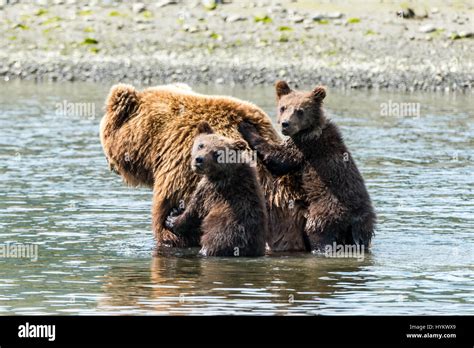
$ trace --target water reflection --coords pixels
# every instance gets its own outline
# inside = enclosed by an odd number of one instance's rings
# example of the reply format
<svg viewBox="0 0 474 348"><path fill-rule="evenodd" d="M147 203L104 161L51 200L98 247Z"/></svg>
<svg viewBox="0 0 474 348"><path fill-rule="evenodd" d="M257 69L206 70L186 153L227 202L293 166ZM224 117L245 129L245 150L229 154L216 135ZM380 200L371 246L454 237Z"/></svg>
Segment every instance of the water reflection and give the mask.
<svg viewBox="0 0 474 348"><path fill-rule="evenodd" d="M319 305L332 296L343 287L351 289L364 287L365 279L361 272L373 263L370 256L363 261L332 259L305 255L293 256L269 256L257 259L183 257L153 257L149 271L132 267L114 267L106 274L104 289L107 298L99 304L103 311L119 312L124 309L138 311L151 311L157 314L246 314L317 314Z"/></svg>
<svg viewBox="0 0 474 348"><path fill-rule="evenodd" d="M0 106L0 243L34 243L38 245L38 261L0 258L0 314L255 314L270 315L293 314L474 314L474 239L472 220L474 193L472 150L474 143L474 100L467 95L397 94L356 91L329 91L326 106L328 115L339 124L365 178L378 215L378 223L372 251L362 262L351 259L333 259L304 254L278 255L255 259L217 259L196 257L197 250L181 250L171 254L152 257L154 244L150 227L151 191L125 187L119 178L109 172L99 143L98 130L101 108L109 86L82 84L54 84L38 85L24 82L1 84ZM275 110L273 88L246 88L241 86L198 86L198 91L233 95L255 102L273 116ZM419 118L380 117L380 104L389 100L419 102L421 106ZM56 114L57 103L70 102L90 102L95 104L96 118Z"/></svg>

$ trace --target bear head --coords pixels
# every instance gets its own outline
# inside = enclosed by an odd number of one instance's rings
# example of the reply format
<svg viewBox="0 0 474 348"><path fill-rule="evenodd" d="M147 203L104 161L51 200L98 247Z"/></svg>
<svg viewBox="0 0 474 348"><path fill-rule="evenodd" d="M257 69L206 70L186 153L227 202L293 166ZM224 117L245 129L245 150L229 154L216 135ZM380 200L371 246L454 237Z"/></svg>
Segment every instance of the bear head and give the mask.
<svg viewBox="0 0 474 348"><path fill-rule="evenodd" d="M317 86L313 90L308 92L292 90L285 81L278 81L276 84L276 89L278 109L277 112L278 116L277 120L281 128L282 134L292 137L303 131L321 130L325 122L325 118L322 109L322 102L326 95L325 87Z"/></svg>
<svg viewBox="0 0 474 348"><path fill-rule="evenodd" d="M197 134L192 148L191 157L191 169L198 174L203 174L210 177L218 178L222 178L230 174L241 166L251 163L250 155L248 155L246 142L242 140L233 140L215 133L211 127L207 122L200 122L197 127Z"/></svg>

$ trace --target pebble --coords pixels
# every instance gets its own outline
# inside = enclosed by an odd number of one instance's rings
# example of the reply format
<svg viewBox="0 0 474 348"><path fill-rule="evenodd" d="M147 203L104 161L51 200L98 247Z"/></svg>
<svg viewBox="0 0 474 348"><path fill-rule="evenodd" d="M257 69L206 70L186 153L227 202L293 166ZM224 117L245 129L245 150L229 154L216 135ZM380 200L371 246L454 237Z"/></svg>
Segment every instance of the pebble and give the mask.
<svg viewBox="0 0 474 348"><path fill-rule="evenodd" d="M276 78L292 79L300 85L313 84L315 79L334 87L343 88L427 90L471 90L474 86L474 75L467 67L465 58L473 48L470 38L474 32L465 24L463 29L446 21L446 30L450 38L463 39L460 43L453 40L438 40L430 33L436 30L435 24L413 21L401 22L391 14L381 14L380 21L364 21L357 27L337 27L346 23L342 12L305 14L285 9L272 0L266 1L264 8L273 7L269 16L274 22L255 25L251 9L246 16L240 12L228 12L236 2L216 1L217 11L205 11L201 0L193 0L195 8L188 1L160 1L154 4L149 0L141 0L136 4L128 3L134 13L144 12L147 7L171 6L155 12L161 23L150 21L142 22L144 16L136 16L109 18L110 7L101 11L89 6L94 16L77 16L73 24L89 19L96 33L86 34L71 29L65 20L61 31L71 30L83 39L85 35L98 39L100 52L92 55L88 46L71 47L69 42L55 42L50 52L39 51L33 60L28 51L36 50L33 45L44 45L28 38L36 32L39 19L28 23L29 29L13 28L14 34L22 41L0 42L0 80L22 79L61 81L91 81L105 83L124 81L132 83L158 84L167 81L184 81L190 84L205 83L229 84L236 83L271 85ZM285 43L277 42L275 32L278 26L293 27L293 32L276 33L288 35L292 39ZM399 38L389 37L384 29L388 16L399 29ZM73 5L67 5L72 0L63 0L73 14L83 7L78 1ZM309 30L320 30L317 40L300 30L303 26ZM449 56L460 57L454 70L447 62ZM30 13L35 13L39 6L24 3ZM380 34L368 37L362 35L370 28ZM112 33L118 39L112 46L106 32ZM441 67L440 72L428 73L431 65ZM208 32L214 32L222 36L222 41L215 40L215 35L209 37ZM313 21L328 19L327 26L320 26ZM119 1L118 12L123 13L126 2ZM160 29L171 22L174 32ZM240 25L224 25L228 22L249 21ZM7 30L12 24L0 24L0 29ZM337 51L326 58L322 52ZM71 54L63 56L58 54L61 49ZM369 39L366 51L359 49ZM56 15L52 6L47 17ZM99 7L107 0L96 0ZM140 17L140 24L135 24L134 17ZM133 44L124 43L124 39L134 40ZM469 24L464 14L460 20ZM104 23L96 23L98 18L104 19ZM305 50L310 50L315 54L304 54ZM138 35L132 35L134 25ZM422 40L419 44L411 41L416 39ZM393 50L399 42L401 48ZM292 23L304 23L300 27ZM17 6L8 6L8 11ZM117 25L124 30L117 31ZM215 45L209 50L209 43Z"/></svg>
<svg viewBox="0 0 474 348"><path fill-rule="evenodd" d="M146 9L146 5L143 3L134 3L132 6L132 11L137 14L145 11Z"/></svg>
<svg viewBox="0 0 474 348"><path fill-rule="evenodd" d="M162 0L164 1L160 1L155 4L155 7L159 8L164 7L168 5L172 5L177 4L177 1L173 0Z"/></svg>
<svg viewBox="0 0 474 348"><path fill-rule="evenodd" d="M301 16L296 15L292 17L291 16L290 20L295 23L301 23L303 22L305 18Z"/></svg>
<svg viewBox="0 0 474 348"><path fill-rule="evenodd" d="M436 31L436 29L433 25L429 24L418 27L420 28L417 30L422 33L429 33L435 31Z"/></svg>
<svg viewBox="0 0 474 348"><path fill-rule="evenodd" d="M326 15L326 18L329 19L340 19L344 16L343 15L341 12L332 12L334 13L330 13Z"/></svg>
<svg viewBox="0 0 474 348"><path fill-rule="evenodd" d="M239 15L230 15L225 18L225 21L230 23L234 22L247 20L247 18Z"/></svg>

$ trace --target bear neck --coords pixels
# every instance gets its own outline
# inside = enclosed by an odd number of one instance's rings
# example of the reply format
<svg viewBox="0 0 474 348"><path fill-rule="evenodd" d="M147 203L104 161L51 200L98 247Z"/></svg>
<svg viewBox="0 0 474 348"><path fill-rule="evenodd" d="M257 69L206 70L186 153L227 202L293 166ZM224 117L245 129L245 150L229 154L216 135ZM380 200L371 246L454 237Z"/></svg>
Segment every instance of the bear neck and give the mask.
<svg viewBox="0 0 474 348"><path fill-rule="evenodd" d="M295 143L302 144L306 144L313 143L317 141L321 138L323 132L326 128L329 122L324 115L323 110L319 108L318 110L314 111L310 117L316 121L310 127L299 132L292 137Z"/></svg>
<svg viewBox="0 0 474 348"><path fill-rule="evenodd" d="M324 155L327 155L334 152L346 152L347 150L344 144L342 137L338 128L335 124L328 119L325 119L322 125L300 132L293 137L292 139L296 147L308 158Z"/></svg>
<svg viewBox="0 0 474 348"><path fill-rule="evenodd" d="M232 169L226 170L221 171L213 174L206 175L207 180L213 184L217 186L224 187L235 185L241 185L243 181L250 177L255 176L255 171L251 168L249 164L235 164Z"/></svg>

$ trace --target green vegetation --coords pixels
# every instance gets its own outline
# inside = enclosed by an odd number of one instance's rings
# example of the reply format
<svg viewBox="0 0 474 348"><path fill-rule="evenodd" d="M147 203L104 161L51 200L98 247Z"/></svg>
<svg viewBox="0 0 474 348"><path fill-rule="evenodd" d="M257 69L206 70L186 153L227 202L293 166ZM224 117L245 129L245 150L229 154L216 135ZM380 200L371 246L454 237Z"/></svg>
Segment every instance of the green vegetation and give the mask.
<svg viewBox="0 0 474 348"><path fill-rule="evenodd" d="M211 38L216 40L220 40L222 37L222 36L214 32L213 32L208 36Z"/></svg>
<svg viewBox="0 0 474 348"><path fill-rule="evenodd" d="M323 53L328 56L332 56L337 55L338 51L335 49L331 49L333 50L328 50Z"/></svg>
<svg viewBox="0 0 474 348"><path fill-rule="evenodd" d="M368 29L365 33L365 35L377 35L378 33L370 29Z"/></svg>
<svg viewBox="0 0 474 348"><path fill-rule="evenodd" d="M80 10L78 13L78 15L83 16L87 16L92 15L93 11L92 13L92 10Z"/></svg>
<svg viewBox="0 0 474 348"><path fill-rule="evenodd" d="M325 19L319 19L321 20L316 20L317 23L320 24L324 25L329 24L329 20Z"/></svg>
<svg viewBox="0 0 474 348"><path fill-rule="evenodd" d="M16 29L17 28L24 30L28 30L29 28L30 27L24 24L20 23L16 25L15 26L14 28Z"/></svg>
<svg viewBox="0 0 474 348"><path fill-rule="evenodd" d="M281 26L277 29L280 31L292 31L293 29L291 27L287 26Z"/></svg>
<svg viewBox="0 0 474 348"><path fill-rule="evenodd" d="M259 22L263 22L261 23L267 24L272 23L272 19L267 15L263 16L256 16L254 17L254 21L258 23Z"/></svg>
<svg viewBox="0 0 474 348"><path fill-rule="evenodd" d="M119 12L115 10L114 10L110 12L109 15L111 17L117 17L122 16L124 15Z"/></svg>
<svg viewBox="0 0 474 348"><path fill-rule="evenodd" d="M84 27L84 32L89 33L95 32L93 31L95 30L91 27L86 27L85 29Z"/></svg>
<svg viewBox="0 0 474 348"><path fill-rule="evenodd" d="M152 19L154 16L152 12L148 10L145 10L142 14L144 18L148 19Z"/></svg>
<svg viewBox="0 0 474 348"><path fill-rule="evenodd" d="M41 23L42 25L46 25L59 22L60 21L62 21L62 18L58 16L53 16L55 17L52 17L46 20Z"/></svg>
<svg viewBox="0 0 474 348"><path fill-rule="evenodd" d="M98 40L89 37L85 39L84 40L81 44L86 45L95 45L99 43Z"/></svg>
<svg viewBox="0 0 474 348"><path fill-rule="evenodd" d="M41 8L35 13L35 16L41 16L46 14L49 12L45 9Z"/></svg>
<svg viewBox="0 0 474 348"><path fill-rule="evenodd" d="M353 18L348 18L347 21L347 23L351 24L360 23L360 19L355 17L351 17Z"/></svg>
<svg viewBox="0 0 474 348"><path fill-rule="evenodd" d="M445 30L446 29L438 28L436 30L430 33L433 38L439 37Z"/></svg>

